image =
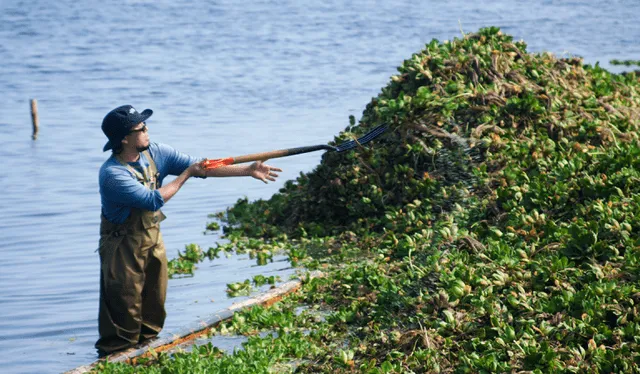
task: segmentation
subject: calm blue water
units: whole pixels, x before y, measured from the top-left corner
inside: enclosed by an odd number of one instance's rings
[[[140,110],[151,108],[156,112],[149,122],[151,138],[195,156],[221,157],[288,147],[325,143],[347,126],[350,113],[359,118],[367,102],[378,93],[401,63],[433,38],[450,39],[492,24],[527,42],[531,51],[549,51],[562,56],[578,55],[609,68],[609,59],[639,59],[640,53],[637,0],[515,1],[309,1],[304,2],[264,0],[242,4],[232,1],[124,1],[117,8],[106,1],[22,1],[0,0],[0,293],[0,366],[3,372],[60,372],[95,360],[93,344],[97,338],[98,270],[97,245],[100,207],[97,180],[98,168],[108,155],[101,152],[105,139],[100,129],[101,118],[112,108],[129,102]],[[165,208],[164,236],[170,259],[188,243],[197,243],[206,249],[220,239],[214,235],[203,236],[208,214],[225,209],[241,197],[268,198],[288,180],[315,167],[321,154],[308,154],[271,162],[285,170],[279,182],[267,185],[245,178],[190,180]],[[256,274],[281,274],[284,280],[292,271],[282,259],[262,268],[242,256],[204,262],[193,278],[170,280],[165,335],[234,302],[225,296],[226,283],[244,280]],[[29,98],[38,98],[41,124],[40,139],[31,141]]]

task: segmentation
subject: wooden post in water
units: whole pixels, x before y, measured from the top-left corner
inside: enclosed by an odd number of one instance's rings
[[[32,99],[30,100],[31,112],[33,128],[32,139],[36,141],[37,137],[39,129],[39,122],[37,106],[37,101],[36,99]]]

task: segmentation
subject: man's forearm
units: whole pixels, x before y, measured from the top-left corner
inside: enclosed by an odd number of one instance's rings
[[[243,176],[247,176],[251,175],[250,172],[250,164],[245,164],[243,165],[231,165],[223,166],[216,168],[208,170],[206,172],[207,177],[220,177]]]
[[[171,199],[191,176],[190,170],[187,169],[172,181],[168,184],[158,189],[165,203]]]

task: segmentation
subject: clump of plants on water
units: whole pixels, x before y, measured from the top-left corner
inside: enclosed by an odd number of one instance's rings
[[[211,260],[218,257],[222,249],[219,247],[210,247],[206,252],[197,244],[192,243],[185,246],[185,252],[179,252],[177,257],[168,261],[168,275],[172,278],[177,275],[184,276],[192,276],[196,268],[196,264],[204,260],[204,258],[208,258]]]
[[[227,291],[228,296],[232,297],[241,296],[249,296],[254,290],[253,286],[259,287],[268,284],[273,287],[277,282],[281,280],[279,276],[271,275],[273,276],[256,275],[251,280],[247,279],[242,282],[236,282],[227,284]]]
[[[640,60],[620,60],[614,59],[609,62],[613,65],[619,65],[630,66],[634,65],[636,66],[640,66]]]
[[[199,245],[192,243],[185,246],[184,252],[178,252],[176,257],[168,261],[168,271],[169,277],[184,276],[193,276],[197,264],[206,258],[213,260],[220,257],[221,252],[224,256],[229,256],[233,253],[248,255],[250,259],[254,259],[258,265],[264,265],[273,260],[274,254],[285,252],[284,249],[276,245],[266,245],[260,240],[255,239],[247,240],[239,240],[237,239],[232,242],[224,244],[217,243],[215,247],[210,247],[205,251]],[[282,246],[287,248],[290,255],[290,260],[294,266],[297,266],[298,256],[305,255],[304,253],[298,253],[299,250],[290,246]]]
[[[368,104],[357,125],[354,120],[335,140],[337,144],[386,122],[391,130],[371,144],[348,154],[327,153],[315,170],[289,182],[269,200],[253,202],[242,200],[222,215],[229,246],[257,251],[284,251],[303,268],[324,270],[325,277],[304,280],[302,291],[269,308],[258,307],[238,313],[212,331],[250,336],[243,348],[227,355],[204,345],[190,353],[180,353],[143,369],[111,364],[101,366],[104,371],[121,372],[201,369],[244,372],[361,372],[370,373],[431,372],[640,372],[640,280],[640,194],[640,80],[635,73],[615,75],[597,66],[584,65],[580,58],[559,59],[548,53],[529,54],[524,43],[489,27],[450,42],[433,41],[403,63],[382,92]]]

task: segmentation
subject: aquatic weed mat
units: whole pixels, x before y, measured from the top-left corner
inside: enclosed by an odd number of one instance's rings
[[[237,368],[264,373],[303,356],[302,362],[289,370],[299,372],[621,372],[637,372],[640,361],[638,304],[640,300],[639,271],[639,156],[640,83],[635,73],[614,75],[598,66],[584,65],[580,58],[559,58],[547,53],[529,54],[525,44],[491,27],[449,42],[433,41],[402,64],[387,86],[367,106],[360,120],[335,138],[335,144],[356,137],[385,122],[391,130],[369,145],[345,155],[326,154],[315,170],[289,182],[272,199],[253,202],[242,200],[222,215],[230,244],[250,241],[285,250],[296,263],[311,269],[321,268],[328,277],[306,281],[301,293],[275,306],[242,314],[234,329],[251,336],[242,351],[229,355],[205,352],[199,358],[221,371]],[[328,310],[326,319],[281,316],[303,304]],[[173,370],[174,360],[145,370]],[[278,331],[277,337],[260,337],[254,331]]]

